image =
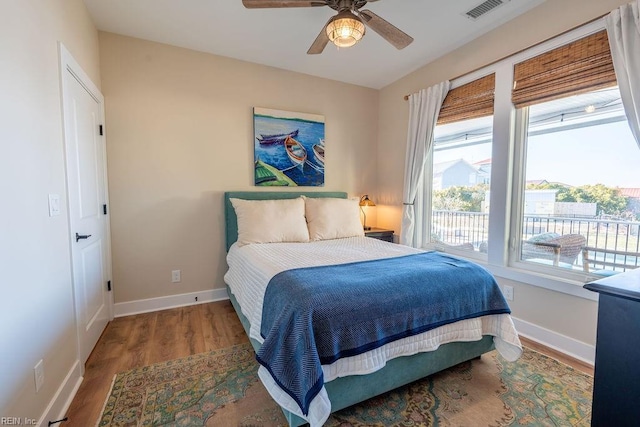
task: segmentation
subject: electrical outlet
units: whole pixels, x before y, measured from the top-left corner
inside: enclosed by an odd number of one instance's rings
[[[177,283],[181,282],[181,270],[172,270],[172,281],[173,283]]]
[[[514,288],[511,286],[506,286],[506,284],[503,288],[503,292],[505,299],[509,301],[513,301],[514,297]]]
[[[37,393],[40,389],[44,383],[44,370],[43,361],[42,359],[35,365],[34,369],[34,373],[36,392]]]

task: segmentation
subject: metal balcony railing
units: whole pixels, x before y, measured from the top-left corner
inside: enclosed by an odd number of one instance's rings
[[[525,215],[523,225],[523,242],[534,237],[552,233],[559,236],[578,234],[584,236],[586,243],[583,248],[583,255],[576,260],[575,265],[583,267],[586,272],[601,269],[619,271],[640,267],[640,222],[589,218],[573,218],[535,215]],[[489,222],[488,214],[478,212],[448,211],[437,210],[432,212],[432,240],[449,245],[463,247],[473,246],[475,251],[486,252]]]

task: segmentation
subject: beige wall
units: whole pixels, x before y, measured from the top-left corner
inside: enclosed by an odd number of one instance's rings
[[[380,114],[378,149],[378,195],[379,201],[378,226],[400,230],[401,216],[404,160],[408,119],[408,104],[402,97],[445,80],[456,78],[581,25],[609,12],[629,0],[549,0],[530,11],[384,88],[380,92]],[[513,316],[589,344],[595,344],[596,303],[556,292],[516,283],[515,298],[512,304]],[[499,279],[503,285],[508,281]]]
[[[514,317],[533,324],[538,327],[565,335],[583,343],[595,345],[597,318],[597,303],[589,300],[558,292],[551,291],[540,287],[528,285],[523,283],[498,277],[498,281],[500,285],[514,286],[514,301],[508,301]],[[541,340],[547,337],[533,337]]]
[[[208,54],[108,33],[100,33],[102,87],[105,98],[112,236],[114,290],[117,303],[224,287],[223,276],[226,270],[222,199],[224,190],[253,190],[253,124],[252,107],[256,106],[325,115],[326,124],[327,158],[325,190],[343,190],[354,196],[375,191],[378,91]],[[171,284],[172,269],[182,269],[182,283]]]
[[[66,205],[59,62],[57,42],[61,40],[98,87],[100,82],[98,46],[98,34],[81,0],[22,0],[1,2],[0,8],[0,139],[2,146],[0,161],[0,193],[2,197],[0,218],[0,262],[2,274],[0,281],[0,300],[4,304],[0,314],[0,379],[0,416],[39,419],[77,359],[77,344],[71,281],[69,235]],[[48,193],[58,193],[61,197],[62,214],[55,217],[48,217]],[[40,359],[44,360],[45,381],[42,390],[35,392],[33,368]]]

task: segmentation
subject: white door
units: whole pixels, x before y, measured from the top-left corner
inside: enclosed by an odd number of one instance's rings
[[[110,247],[108,235],[105,146],[104,136],[101,135],[103,122],[103,104],[101,95],[67,52],[61,46],[66,164],[67,184],[72,262],[80,361],[84,364],[111,317],[111,303],[108,288],[108,279],[110,271]]]

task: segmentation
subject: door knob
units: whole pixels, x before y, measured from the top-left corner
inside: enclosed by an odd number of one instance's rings
[[[76,231],[75,235],[76,241],[77,242],[82,239],[87,239],[92,236],[90,235],[79,235]]]

